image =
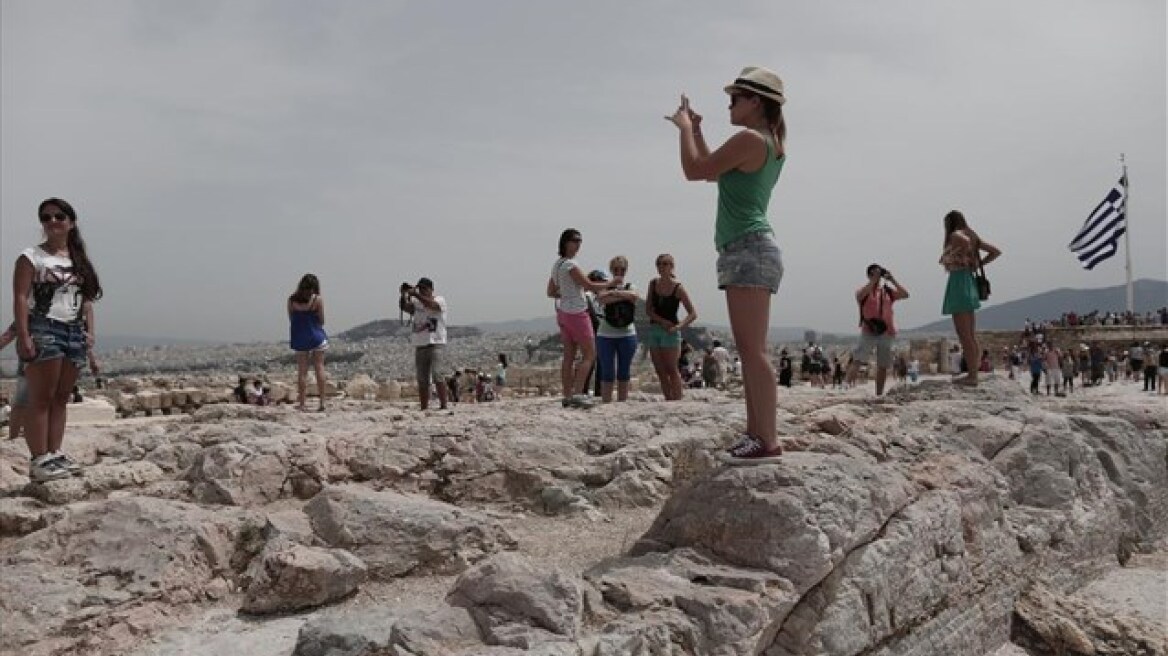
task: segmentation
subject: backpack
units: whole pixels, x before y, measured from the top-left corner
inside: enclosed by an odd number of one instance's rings
[[[615,328],[624,328],[634,323],[636,306],[634,302],[626,300],[605,303],[603,314],[605,321]],[[630,285],[626,284],[623,289],[628,289]]]

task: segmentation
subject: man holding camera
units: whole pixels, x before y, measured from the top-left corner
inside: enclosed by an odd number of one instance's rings
[[[862,360],[867,360],[874,347],[877,355],[876,386],[877,397],[883,395],[888,369],[892,361],[891,347],[896,331],[893,319],[893,303],[909,297],[909,292],[885,269],[877,264],[871,264],[866,268],[867,283],[856,291],[856,298],[859,308],[861,334],[859,344],[852,356],[848,371],[848,384],[854,384]]]
[[[415,346],[415,364],[421,410],[428,410],[431,382],[435,385],[441,409],[447,409],[448,391],[442,376],[442,357],[447,338],[446,318],[447,306],[445,299],[441,296],[434,294],[434,285],[430,279],[422,277],[415,287],[403,282],[400,288],[399,309],[411,315],[412,319],[411,343]]]

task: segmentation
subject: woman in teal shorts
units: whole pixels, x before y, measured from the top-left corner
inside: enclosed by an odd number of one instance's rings
[[[674,275],[674,259],[669,253],[657,256],[656,267],[659,275],[649,283],[645,307],[650,320],[650,328],[643,341],[649,352],[666,401],[679,400],[683,397],[683,384],[679,368],[679,355],[681,347],[681,330],[695,321],[697,314],[685,289]],[[678,307],[684,307],[687,314],[684,320],[679,320]]]
[[[981,350],[976,336],[975,313],[980,306],[979,294],[974,274],[979,265],[980,252],[987,254],[980,261],[981,265],[988,264],[1000,256],[1001,250],[984,241],[970,228],[961,212],[953,209],[944,218],[945,238],[940,263],[948,273],[948,280],[942,308],[943,314],[951,315],[962,348],[964,360],[968,365],[968,375],[954,380],[959,384],[974,386],[978,385],[978,366]]]

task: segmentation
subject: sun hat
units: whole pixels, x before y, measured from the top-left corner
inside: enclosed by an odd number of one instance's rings
[[[785,99],[783,83],[777,74],[767,69],[760,67],[749,66],[744,68],[735,80],[724,88],[726,93],[733,94],[734,90],[746,91],[776,101],[781,105],[785,103]]]

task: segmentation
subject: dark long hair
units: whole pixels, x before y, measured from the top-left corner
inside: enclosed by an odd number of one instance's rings
[[[976,243],[979,239],[977,235],[969,226],[963,214],[957,210],[952,210],[944,216],[944,235],[943,248],[948,246],[950,236],[957,230],[965,230],[971,237],[975,243],[974,247],[976,250]]]
[[[560,257],[566,257],[566,249],[568,242],[581,236],[581,233],[575,229],[570,228],[563,231],[560,236],[558,244],[558,253]]]
[[[784,117],[782,111],[782,106],[776,101],[767,97],[759,96],[762,106],[765,118],[776,143],[776,158],[783,156],[785,152],[785,141],[787,130]]]
[[[314,294],[320,294],[320,286],[318,278],[314,274],[308,273],[303,276],[299,282],[296,290],[289,298],[290,301],[303,304],[309,302]]]
[[[80,278],[80,287],[83,298],[88,301],[95,301],[101,298],[103,293],[96,270],[87,254],[85,244],[78,227],[76,210],[66,201],[59,198],[49,198],[42,201],[38,207],[38,217],[43,212],[45,207],[49,205],[55,206],[69,217],[73,225],[67,236],[67,247],[74,270],[74,274]]]
[[[508,366],[508,361],[507,357],[505,353],[498,353],[498,362],[502,365],[505,370]]]

